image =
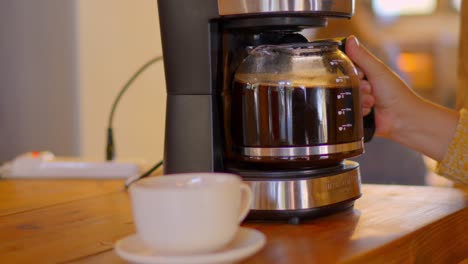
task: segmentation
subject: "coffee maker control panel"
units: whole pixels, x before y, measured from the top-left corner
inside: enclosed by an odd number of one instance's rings
[[[304,13],[308,14],[313,13],[326,16],[351,17],[354,12],[354,0],[316,0],[312,1],[308,0],[218,0],[219,15],[223,16],[242,15],[250,15],[270,13],[283,13],[287,12]]]

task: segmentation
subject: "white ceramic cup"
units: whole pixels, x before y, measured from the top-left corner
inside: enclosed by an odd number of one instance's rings
[[[240,177],[232,174],[224,173],[183,173],[147,178],[133,183],[130,187],[130,192],[134,221],[138,235],[147,245],[163,255],[183,255],[205,253],[220,249],[232,240],[238,230],[240,224],[250,210],[252,199],[252,193],[249,186],[242,182]]]

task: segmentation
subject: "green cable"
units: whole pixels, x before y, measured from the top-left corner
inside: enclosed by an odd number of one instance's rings
[[[132,177],[127,180],[125,184],[125,189],[126,189],[133,183],[141,179],[151,175],[152,171],[153,172],[162,165],[163,165],[163,160],[160,161],[147,171],[144,173],[136,177]]]
[[[110,161],[114,159],[115,155],[115,150],[113,140],[113,131],[112,127],[114,114],[118,104],[123,95],[138,76],[150,66],[155,63],[163,59],[163,56],[157,56],[146,63],[138,69],[126,83],[120,91],[117,96],[112,106],[111,111],[109,118],[107,133],[107,137],[106,160]],[[130,177],[125,184],[125,189],[132,183],[140,179],[144,178],[148,176],[163,164],[163,161],[161,160],[151,168],[147,171],[141,175],[137,175],[136,177]]]
[[[163,56],[157,56],[146,63],[138,69],[126,83],[120,91],[117,96],[112,106],[111,111],[109,118],[107,133],[106,159],[108,161],[113,160],[115,156],[115,150],[113,136],[113,131],[112,127],[114,115],[116,109],[119,102],[123,95],[130,86],[139,75],[150,66],[155,63],[163,59]]]
[[[133,74],[133,75],[127,82],[121,90],[114,101],[113,105],[111,109],[111,113],[110,114],[108,127],[111,128],[112,126],[113,121],[114,113],[118,104],[119,103],[122,96],[125,92],[139,75],[150,66],[156,62],[162,60],[162,56],[159,56],[152,59],[142,66],[141,66],[139,70]]]

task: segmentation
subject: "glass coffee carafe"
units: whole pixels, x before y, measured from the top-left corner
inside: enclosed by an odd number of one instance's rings
[[[363,120],[361,112],[358,71],[348,57],[339,48],[340,40],[324,40],[305,43],[259,46],[251,50],[235,72],[231,89],[223,92],[226,156],[229,164],[259,168],[300,169],[324,167],[339,164],[345,159],[359,155],[363,152]]]

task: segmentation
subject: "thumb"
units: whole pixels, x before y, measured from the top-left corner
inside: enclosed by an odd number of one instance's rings
[[[381,76],[387,72],[387,68],[381,60],[376,57],[368,50],[364,46],[359,43],[358,39],[354,36],[349,36],[346,40],[345,50],[348,57],[363,71],[367,78],[372,79],[378,76]]]

